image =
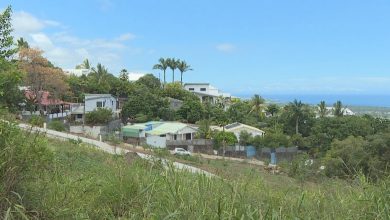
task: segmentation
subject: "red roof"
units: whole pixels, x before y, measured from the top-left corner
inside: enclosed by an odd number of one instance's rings
[[[45,106],[54,105],[67,104],[67,103],[59,99],[52,98],[50,97],[50,93],[47,91],[42,91],[41,102],[41,104]],[[25,97],[30,100],[34,100],[35,99],[35,95],[32,91],[28,90],[26,90],[25,93]],[[35,101],[36,103],[36,100]]]

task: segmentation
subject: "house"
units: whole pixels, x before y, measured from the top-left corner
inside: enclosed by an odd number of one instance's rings
[[[80,76],[85,75],[87,75],[92,71],[88,69],[64,69],[63,71],[65,75],[71,76],[72,75],[80,77]]]
[[[71,109],[71,113],[74,118],[75,121],[82,121],[83,119],[83,115],[89,112],[91,112],[99,108],[104,108],[112,110],[112,111],[114,115],[118,115],[119,114],[118,107],[118,103],[116,98],[110,94],[85,94],[84,103],[77,103],[73,104]]]
[[[128,78],[130,82],[134,82],[138,80],[142,77],[146,75],[147,74],[142,73],[138,73],[132,72],[128,74]]]
[[[350,109],[345,107],[343,109],[342,107],[343,115],[348,116],[352,116],[356,114]],[[334,117],[334,109],[336,108],[332,107],[326,107],[327,112],[326,117]],[[320,117],[319,114],[319,110],[320,110],[318,106],[317,116],[315,117]]]
[[[226,125],[224,129],[225,129],[226,132],[230,132],[234,133],[237,138],[238,142],[240,139],[240,133],[243,131],[245,131],[252,135],[252,137],[259,136],[264,136],[265,132],[255,127],[240,123],[236,122],[231,124]],[[212,126],[212,129],[215,130],[222,131],[224,127]],[[238,144],[236,147],[236,150],[242,150],[240,146]]]
[[[231,95],[227,93],[224,93],[218,89],[212,86],[208,83],[187,83],[183,85],[184,89],[193,93],[197,96],[199,97],[202,102],[207,101],[211,101],[212,103],[216,103],[219,97],[230,99]]]
[[[66,102],[59,99],[51,96],[50,92],[46,91],[42,91],[37,94],[27,88],[20,88],[24,90],[25,102],[20,105],[23,107],[22,111],[22,115],[40,115],[40,109],[38,108],[39,104],[42,106],[43,115],[47,115],[50,119],[57,118],[62,118],[68,115],[70,111],[70,107],[71,103]]]
[[[163,122],[151,121],[153,122],[142,123],[124,126],[122,130],[123,137],[126,139],[130,138],[139,140],[138,145],[141,141],[153,147],[162,148],[167,148],[167,141],[174,141],[193,140],[198,129],[190,125],[178,122]]]

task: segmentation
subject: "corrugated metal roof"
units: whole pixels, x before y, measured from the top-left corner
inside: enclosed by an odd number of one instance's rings
[[[148,134],[155,135],[161,135],[171,133],[173,134],[176,133],[182,129],[188,126],[188,125],[182,123],[168,122],[169,123],[164,123],[156,128],[150,131],[145,132]]]

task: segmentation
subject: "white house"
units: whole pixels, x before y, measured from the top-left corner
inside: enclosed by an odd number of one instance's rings
[[[132,82],[136,81],[142,77],[146,75],[147,74],[142,73],[130,72],[128,75],[129,81]]]
[[[93,111],[99,108],[104,108],[112,110],[113,114],[116,115],[120,112],[117,111],[117,99],[113,96],[110,94],[85,94],[84,103],[77,103],[73,104],[71,110],[71,114],[74,115],[76,121],[82,121],[83,118],[83,114]]]
[[[348,108],[344,107],[343,109],[342,107],[343,115],[348,116],[352,116],[356,114],[351,110]],[[326,107],[327,112],[326,117],[334,117],[334,109],[336,108],[332,107]],[[317,117],[319,117],[318,111],[317,113]],[[318,106],[318,110],[319,112],[319,108]]]
[[[195,135],[198,129],[187,124],[176,122],[159,122],[153,121],[151,122],[143,123],[124,126],[122,129],[122,133],[124,137],[133,138],[145,138],[147,144],[154,147],[163,148],[167,148],[167,141],[172,141],[193,140]]]
[[[90,70],[88,69],[64,69],[63,72],[67,75],[74,75],[80,77],[78,76],[87,75],[90,73]]]
[[[240,133],[244,131],[245,131],[252,135],[252,137],[260,136],[264,136],[265,132],[255,127],[240,123],[236,122],[235,123],[229,124],[225,126],[225,131],[234,133],[237,138],[238,142],[240,139]],[[224,127],[212,126],[212,129],[215,130],[222,131]],[[236,150],[243,150],[238,144],[236,147]]]
[[[208,83],[187,83],[183,85],[184,89],[193,93],[199,97],[202,102],[207,100],[211,100],[214,104],[216,102],[217,98],[221,97],[226,98],[231,98],[231,96],[229,93],[225,93],[216,88],[212,86]]]

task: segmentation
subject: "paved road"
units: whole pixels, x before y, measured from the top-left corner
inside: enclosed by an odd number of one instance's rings
[[[52,138],[63,140],[80,140],[84,143],[90,144],[103,151],[111,154],[115,154],[122,155],[133,151],[110,145],[104,142],[101,142],[96,140],[78,136],[76,135],[56,131],[37,127],[33,127],[27,124],[18,124],[21,129],[30,131],[38,133],[45,133],[47,137]],[[144,159],[148,160],[152,162],[157,161],[161,161],[164,166],[168,169],[169,163],[172,163],[175,168],[181,170],[186,170],[193,173],[203,174],[210,177],[214,177],[215,175],[201,169],[181,163],[177,162],[173,162],[163,158],[159,158],[148,154],[143,153],[135,152],[139,156]]]
[[[250,164],[261,166],[264,166],[264,163],[265,162],[254,159],[250,159],[252,160],[238,158],[228,157],[218,156],[214,155],[202,154],[197,154],[204,158],[209,159],[222,159],[241,162],[246,162]]]

